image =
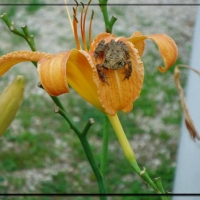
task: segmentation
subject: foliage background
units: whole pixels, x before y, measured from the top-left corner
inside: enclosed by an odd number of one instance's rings
[[[98,193],[97,184],[77,137],[62,118],[54,113],[54,104],[46,93],[37,87],[38,79],[36,70],[31,63],[23,63],[13,68],[0,79],[0,93],[11,80],[18,74],[24,75],[26,79],[26,88],[24,101],[15,119],[0,141],[0,193]],[[145,69],[145,77],[143,89],[140,97],[134,104],[134,109],[129,113],[118,113],[131,145],[134,150],[140,167],[145,166],[152,177],[162,177],[164,188],[168,191],[172,191],[176,163],[177,149],[182,113],[178,96],[173,79],[173,68],[164,74],[159,73],[156,67],[162,63],[156,47],[151,41],[146,41],[147,48],[143,57]],[[160,6],[108,6],[110,16],[115,15],[118,19],[113,29],[113,35],[129,37],[135,31],[140,30],[143,34],[160,33],[165,33],[171,36],[176,42],[179,48],[179,57],[177,63],[189,64],[192,39],[197,7],[193,6]],[[75,47],[73,36],[64,6],[6,6],[0,5],[0,14],[7,13],[10,19],[14,21],[16,26],[28,25],[30,31],[34,36],[37,50],[52,53],[64,51]],[[113,130],[109,127],[110,138],[106,182],[109,193],[153,193],[141,179],[135,174],[124,156]],[[71,93],[61,96],[62,101],[75,122],[82,128],[90,117],[94,118],[95,122],[88,135],[97,163],[100,162],[102,139],[102,126],[104,119],[104,115],[84,101],[71,89]],[[0,21],[1,36],[0,41],[0,55],[16,50],[29,49],[24,40],[10,33],[3,21]],[[104,31],[104,22],[98,6],[90,6],[88,20],[92,9],[95,13],[93,23],[93,37]],[[136,3],[198,3],[194,0],[188,1],[163,1],[155,0],[151,2],[145,0],[132,2]],[[27,1],[23,0],[16,3],[54,3],[54,1],[32,0]],[[123,197],[117,196],[109,199],[131,199],[128,197]],[[182,78],[184,84],[186,80],[186,72]],[[24,197],[21,199],[34,199],[34,197]],[[53,199],[48,196],[43,199]],[[56,3],[64,3],[61,0]],[[76,196],[77,200],[82,198]],[[115,1],[116,4],[122,1]],[[139,199],[146,199],[146,196]],[[74,3],[72,0],[67,2]],[[87,0],[82,2],[86,4]]]

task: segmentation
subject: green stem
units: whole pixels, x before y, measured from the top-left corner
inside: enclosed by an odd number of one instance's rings
[[[116,19],[113,15],[110,21],[109,20],[107,8],[107,1],[109,0],[99,0],[100,6],[103,16],[105,24],[105,28],[106,32],[111,33],[112,33],[112,29],[114,24],[117,19],[117,17]]]
[[[73,122],[71,118],[65,111],[58,107],[55,107],[55,113],[59,113],[68,123],[69,124],[71,129],[74,130],[75,134],[76,133],[78,137],[81,135],[81,131],[77,128],[76,124]]]
[[[85,136],[86,136],[90,128],[94,123],[94,119],[92,118],[90,118],[85,127],[82,133],[84,137]]]
[[[101,164],[100,171],[103,177],[105,177],[106,166],[107,160],[108,146],[109,140],[108,125],[109,125],[107,117],[106,116],[104,120],[103,135],[103,144],[101,158]]]
[[[49,95],[56,105],[60,108],[65,111],[65,109],[58,97]],[[40,82],[39,82],[37,86],[43,89],[44,89]],[[35,66],[36,68],[36,63],[33,63]]]
[[[30,47],[32,51],[36,51],[33,35],[30,35],[28,30],[27,26],[23,26],[22,29],[24,33],[24,34],[15,27],[13,22],[9,20],[7,15],[5,12],[2,16],[1,14],[1,17],[12,33],[21,37],[26,40],[26,41]]]
[[[79,137],[80,141],[84,149],[89,162],[92,168],[94,173],[95,173],[98,183],[99,190],[100,194],[106,194],[106,190],[103,177],[102,176],[96,164],[92,153],[90,152],[92,152],[90,148],[90,146],[86,137],[82,135],[80,136]],[[105,196],[100,196],[100,199],[103,200],[107,200],[107,197]]]
[[[159,194],[163,193],[158,189],[156,185],[149,176],[146,171],[146,169],[141,170],[138,165],[136,161],[130,164],[132,165],[132,166],[138,175],[144,180],[145,180],[150,187]]]
[[[68,123],[70,126],[74,131],[78,137],[81,143],[86,154],[88,160],[91,166],[97,180],[100,194],[106,194],[106,189],[104,184],[104,180],[101,174],[93,156],[90,146],[86,137],[86,135],[89,130],[89,129],[93,123],[93,122],[90,121],[90,124],[87,123],[85,129],[84,127],[84,131],[82,132],[77,128],[76,124],[72,121],[70,116],[66,113],[64,107],[58,98],[59,97],[51,96],[50,96],[54,102],[57,106],[55,109],[55,112],[60,114]],[[33,37],[29,33],[27,26],[22,27],[24,34],[17,30],[14,26],[12,22],[8,19],[7,14],[3,14],[1,17],[11,31],[12,32],[17,35],[25,39],[30,47],[31,47],[32,51],[36,51],[35,45]],[[100,196],[100,199],[103,200],[107,200],[107,197],[105,196]],[[37,65],[34,61],[33,63],[37,68]],[[42,85],[41,84],[38,86],[42,88]]]
[[[24,33],[26,38],[25,38],[27,42],[31,48],[32,51],[36,51],[36,49],[33,35],[30,35],[27,25],[26,25],[22,27],[21,27]]]
[[[101,11],[102,11],[105,24],[105,28],[106,32],[110,32],[109,20],[108,15],[107,7],[106,3],[107,5],[107,0],[99,0]],[[102,4],[104,5],[101,5]]]
[[[107,115],[107,116],[110,121],[117,136],[122,148],[124,152],[125,156],[130,163],[133,168],[138,175],[144,180],[148,183],[148,185],[158,193],[160,194],[164,192],[160,191],[156,185],[151,179],[144,168],[144,170],[141,170],[137,163],[134,152],[133,151],[122,127],[117,115],[113,116]]]
[[[96,163],[91,149],[88,141],[85,134],[83,134],[84,132],[83,130],[82,134],[80,130],[79,130],[71,119],[69,115],[65,112],[57,107],[56,106],[55,112],[58,113],[65,118],[68,123],[70,124],[70,126],[74,131],[78,137],[81,143],[86,154],[88,160],[95,175],[97,180],[100,194],[106,194],[106,190],[103,177],[102,176]],[[107,197],[105,196],[100,196],[100,199],[103,200],[107,200]],[[89,130],[88,128],[88,124],[86,124],[87,128],[85,126],[84,130]]]
[[[159,190],[160,190],[162,194],[166,194],[163,187],[162,182],[160,177],[156,178],[155,177],[155,182]],[[164,195],[166,196],[161,196],[161,199],[164,200],[169,200],[168,196]]]
[[[60,108],[65,111],[65,109],[61,102],[59,98],[55,96],[51,96],[49,95],[56,105]]]
[[[117,19],[116,17],[112,16],[111,20],[110,21],[110,33],[112,33],[112,30],[113,26]]]

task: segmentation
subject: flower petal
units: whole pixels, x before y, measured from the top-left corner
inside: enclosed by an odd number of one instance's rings
[[[67,79],[68,83],[72,86],[75,91],[87,101],[99,109],[104,113],[104,109],[101,104],[98,98],[97,89],[95,82],[94,84],[93,76],[93,72],[92,68],[94,68],[94,64],[92,61],[90,54],[82,50],[79,50],[73,49],[70,55],[69,59],[67,63]]]
[[[17,52],[12,52],[5,55],[1,57],[0,58],[0,76],[1,76],[7,72],[11,67],[21,62],[30,61],[38,62],[40,60],[45,57],[51,57],[52,55],[45,53],[40,52],[22,51],[15,51]]]
[[[94,80],[97,86],[98,90],[99,99],[105,109],[105,112],[111,115],[116,115],[117,111],[121,110],[125,112],[131,111],[131,110],[133,106],[133,102],[139,97],[142,87],[143,83],[144,71],[143,64],[138,54],[138,50],[134,48],[133,44],[127,41],[125,42],[129,49],[130,53],[130,58],[132,65],[132,71],[131,76],[127,79],[124,80],[125,75],[124,72],[124,68],[116,70],[110,69],[108,69],[105,71],[107,78],[109,84],[108,84],[104,82],[100,79],[95,65],[94,69],[93,67],[94,75]],[[112,36],[110,36],[104,39],[106,43],[111,41],[111,39],[114,39],[123,41],[126,39],[122,38],[115,38]],[[93,61],[96,65],[102,61],[97,60],[97,62],[93,56]]]
[[[139,52],[140,57],[142,56],[145,48],[145,44],[144,40],[148,38],[147,37],[143,35],[142,34],[141,32],[137,31],[133,33],[130,38],[127,38],[127,40],[134,44],[134,46]]]
[[[53,57],[54,58],[48,59],[44,59],[40,61],[38,67],[38,71],[41,83],[46,91],[53,96],[57,96],[69,92],[68,83],[72,86],[74,90],[78,93],[87,101],[92,104],[96,107],[103,111],[104,111],[98,98],[97,92],[97,88],[93,80],[93,73],[91,65],[93,65],[90,55],[86,52],[82,50],[73,49],[67,52],[58,54]]]
[[[176,44],[172,38],[165,34],[152,34],[147,36],[143,35],[139,32],[135,32],[130,38],[127,38],[127,41],[129,41],[134,44],[135,48],[137,48],[140,56],[142,55],[145,47],[143,42],[144,42],[145,39],[150,39],[154,41],[157,45],[162,58],[164,61],[164,67],[159,66],[158,69],[160,72],[164,73],[168,68],[174,64],[177,58],[178,54],[178,49]]]
[[[152,40],[156,43],[159,49],[159,51],[164,61],[164,67],[159,66],[158,69],[160,72],[164,73],[168,68],[174,64],[178,56],[178,49],[176,44],[172,38],[165,34],[151,34],[153,35],[148,35],[147,37]]]
[[[70,54],[70,51],[63,53],[61,53],[56,55],[52,58],[48,59],[49,58],[45,58],[38,62],[38,68],[37,68],[41,83],[44,88],[50,95],[55,96],[56,96],[69,92],[69,90],[66,77],[66,65],[68,58]]]

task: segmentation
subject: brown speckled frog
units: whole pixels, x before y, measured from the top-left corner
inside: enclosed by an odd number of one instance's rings
[[[105,40],[101,40],[99,44],[97,46],[95,50],[94,55],[95,59],[98,59],[99,57],[103,57],[103,61],[101,64],[97,64],[96,66],[99,76],[104,83],[105,81],[108,85],[108,83],[106,79],[105,73],[103,69],[111,69],[115,70],[119,69],[124,68],[124,72],[125,76],[123,80],[127,79],[131,76],[132,70],[132,64],[130,59],[129,50],[127,46],[124,42],[120,41],[115,41],[112,39],[109,43],[105,44]],[[126,68],[126,65],[128,65],[128,68]]]

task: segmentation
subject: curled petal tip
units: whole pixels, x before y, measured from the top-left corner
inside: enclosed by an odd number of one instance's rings
[[[159,66],[158,65],[158,69],[161,73],[165,73],[168,69],[168,67],[164,66],[165,67]]]
[[[41,83],[43,87],[47,92],[49,94],[52,96],[57,96],[69,92],[69,88],[67,83],[66,72],[66,67],[68,59],[69,56],[71,51],[67,51],[69,52],[61,53],[56,55],[52,58],[48,59],[49,58],[45,58],[38,62],[38,68],[37,68]]]
[[[163,73],[167,71],[167,69],[173,65],[177,59],[178,55],[178,48],[176,44],[172,38],[165,34],[154,34],[147,36],[150,39],[154,41],[157,45],[161,56],[164,62],[165,67],[158,67],[158,70]]]

